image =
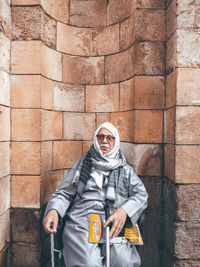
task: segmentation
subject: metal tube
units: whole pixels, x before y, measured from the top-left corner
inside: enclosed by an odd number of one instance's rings
[[[108,225],[106,228],[106,267],[110,267],[110,234],[109,236],[110,232],[110,228]]]
[[[54,234],[51,233],[50,235],[51,249],[51,267],[55,267],[54,252]]]

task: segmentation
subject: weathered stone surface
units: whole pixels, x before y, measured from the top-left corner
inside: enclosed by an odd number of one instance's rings
[[[11,125],[12,129],[11,134],[11,139],[14,141],[35,141],[40,140],[40,110],[36,109],[12,109],[11,112]]]
[[[1,161],[0,168],[0,177],[3,177],[9,174],[10,174],[10,142],[0,142],[0,163]]]
[[[143,76],[138,76],[136,77],[135,78],[135,98],[134,96],[135,102],[135,108],[138,109],[163,109],[164,105],[164,101],[165,83],[164,77],[158,76],[159,77]]]
[[[135,110],[135,125],[134,129],[135,133],[135,142],[142,143],[161,143],[162,141],[162,128],[163,112],[160,110]]]
[[[19,242],[39,242],[40,238],[40,213],[38,210],[26,209],[12,209],[11,212],[11,227],[12,241]]]
[[[174,266],[177,267],[196,267],[200,266],[200,261],[198,260],[194,260],[187,259],[183,260],[178,260],[176,261]]]
[[[163,191],[162,195],[163,199],[163,208],[165,215],[164,214],[164,219],[167,219],[166,224],[167,227],[168,225],[168,220],[175,221],[177,214],[176,216],[177,210],[177,204],[176,197],[177,199],[176,190],[177,186],[169,179],[165,177],[163,179]],[[169,219],[167,218],[168,216],[169,218]],[[173,232],[173,229],[172,230]]]
[[[133,78],[126,81],[120,83],[120,111],[127,110],[129,110],[134,109],[135,105],[135,78]]]
[[[10,41],[7,37],[0,33],[0,70],[2,70],[8,72],[9,72],[10,68]]]
[[[6,176],[5,178],[0,178],[0,215],[1,215],[5,212],[10,208],[10,176]]]
[[[65,23],[67,23],[69,18],[69,9],[68,11],[69,0],[56,0],[56,3],[54,0],[50,0],[46,1],[47,0],[41,0],[41,5],[48,15],[49,15],[59,21],[61,21]]]
[[[97,116],[96,119],[96,127],[99,127],[102,123],[107,122],[109,122],[109,113],[97,113],[96,116]]]
[[[126,80],[134,75],[134,51],[133,46],[125,51],[118,54],[115,54],[110,56],[106,56],[105,61],[105,79],[106,83],[110,83],[117,82],[121,81]]]
[[[175,179],[175,146],[173,145],[166,144],[164,150],[165,156],[165,160],[164,162],[165,166],[165,176],[174,181]]]
[[[50,17],[44,12],[42,12],[41,15],[41,39],[45,45],[49,46],[50,47],[55,49],[56,47],[56,21]]]
[[[168,108],[176,105],[176,96],[177,80],[177,70],[174,71],[167,76],[166,85],[166,107]]]
[[[64,138],[68,139],[77,140],[92,140],[95,129],[95,114],[93,113],[66,113],[65,111],[64,116]]]
[[[0,70],[0,77],[1,89],[0,100],[0,104],[2,104],[8,106],[10,105],[10,81],[9,74],[6,72]]]
[[[148,41],[146,40],[153,41],[165,41],[166,37],[166,33],[165,29],[166,23],[166,15],[164,10],[158,10],[138,9],[140,10],[136,10],[135,21],[135,36],[136,40],[143,41],[143,40]]]
[[[165,55],[163,42],[140,42],[135,44],[135,73],[138,74],[163,74],[164,70],[164,55]]]
[[[175,142],[175,131],[176,115],[176,111],[174,107],[170,108],[165,110],[164,123],[164,138],[166,143],[170,143],[174,144]]]
[[[40,85],[41,91],[41,108],[48,109],[52,110],[53,108],[53,94],[54,82],[51,80],[47,78],[41,77],[41,87]]]
[[[93,143],[93,141],[83,141],[83,154],[90,150],[90,148]]]
[[[161,178],[155,177],[147,178],[149,177],[144,177],[143,179],[142,177],[142,182],[143,182],[147,191],[149,195],[148,202],[148,209],[158,209],[158,211],[161,207],[162,191],[162,182]]]
[[[119,109],[119,84],[113,84],[109,85],[90,86],[86,86],[86,112],[111,112],[118,111]]]
[[[0,130],[1,128],[0,133],[0,141],[6,141],[10,140],[10,108],[3,106],[0,105]]]
[[[53,156],[52,152],[53,148],[53,145],[51,141],[45,141],[41,142],[41,173],[42,173],[52,170],[53,166],[52,160],[53,162]]]
[[[2,249],[6,244],[6,243],[10,241],[10,212],[8,209],[4,214],[0,216],[0,226],[1,224],[0,233],[0,250],[2,250]]]
[[[165,246],[170,254],[173,255],[174,255],[175,243],[176,238],[175,235],[176,229],[175,225],[175,221],[165,212],[164,211],[163,218],[163,238],[165,245]]]
[[[12,0],[12,5],[39,5],[40,4],[40,0]]]
[[[63,55],[63,82],[77,84],[100,84],[104,83],[104,58],[102,57],[91,57],[85,58],[77,57],[73,56]]]
[[[5,245],[3,249],[0,251],[0,266],[2,267],[6,266],[5,267],[10,264],[10,256],[9,243],[6,244],[8,245]]]
[[[12,18],[12,39],[15,40],[27,40],[40,39],[41,34],[41,30],[40,26],[41,22],[41,8],[38,6],[27,7],[23,6],[12,6],[11,12]]]
[[[120,23],[120,50],[124,50],[131,46],[134,43],[135,39],[135,17],[136,16],[132,15],[125,20]]]
[[[12,75],[11,78],[11,86],[10,91],[11,100],[10,98],[11,103],[11,107],[18,108],[40,108],[40,85],[41,79],[39,75]]]
[[[11,35],[11,15],[10,4],[10,0],[6,0],[8,1],[1,1],[0,4],[0,32],[4,33],[9,39]]]
[[[41,113],[41,139],[43,140],[62,139],[62,112],[56,112],[52,111],[42,110]]]
[[[200,115],[200,107],[195,106],[197,107],[177,107],[176,110],[176,143],[179,144],[200,144],[200,119],[199,121]]]
[[[35,208],[39,208],[40,206],[40,176],[12,176],[11,189],[11,206],[14,207]]]
[[[75,111],[82,112],[84,111],[85,103],[85,90],[84,86],[78,85],[73,85],[60,83],[56,83],[54,86],[53,91],[53,106],[54,110],[67,111]]]
[[[174,71],[177,66],[177,32],[175,32],[170,38],[167,42],[166,49],[166,69],[167,73]]]
[[[167,10],[167,41],[171,36],[176,30],[177,28],[177,7],[176,2],[177,4],[176,0],[173,0],[169,6]]]
[[[165,5],[164,4],[164,0],[136,0],[136,8],[145,8],[160,9],[164,9]]]
[[[70,24],[75,25],[81,27],[105,27],[106,25],[106,14],[107,4],[106,0],[95,0],[89,1],[71,0],[70,3]]]

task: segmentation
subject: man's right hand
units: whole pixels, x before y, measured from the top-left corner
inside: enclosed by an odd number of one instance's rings
[[[53,210],[50,210],[45,218],[44,217],[43,224],[44,228],[47,233],[56,233],[57,231],[58,221],[59,219],[57,211],[52,209]],[[52,229],[51,226],[51,225],[53,225]]]

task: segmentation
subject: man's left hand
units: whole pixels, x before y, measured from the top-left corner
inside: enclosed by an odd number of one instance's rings
[[[107,220],[104,224],[104,227],[107,227],[110,222],[113,222],[112,229],[111,227],[110,233],[110,237],[114,238],[114,237],[118,236],[124,225],[127,217],[127,215],[126,211],[122,208],[118,208]]]

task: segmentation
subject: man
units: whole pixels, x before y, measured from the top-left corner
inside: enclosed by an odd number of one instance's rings
[[[127,164],[125,159],[120,150],[120,138],[117,130],[110,122],[104,122],[96,131],[94,135],[94,143],[89,150],[73,167],[68,174],[61,186],[55,192],[52,196],[47,206],[43,223],[45,230],[49,233],[55,233],[57,228],[59,215],[61,218],[65,217],[65,224],[63,232],[63,254],[66,267],[104,267],[104,260],[100,245],[95,243],[89,243],[89,218],[90,214],[104,214],[104,208],[105,200],[108,199],[112,204],[110,212],[111,215],[104,224],[105,228],[111,221],[112,223],[110,234],[113,240],[118,236],[128,218],[134,226],[142,212],[147,206],[147,200],[148,196],[143,184],[134,171],[132,167]],[[127,243],[113,243],[111,246],[111,267],[136,267],[140,266],[140,258],[134,245]],[[55,229],[49,228],[52,221]],[[84,186],[84,181],[85,177],[89,178]]]

